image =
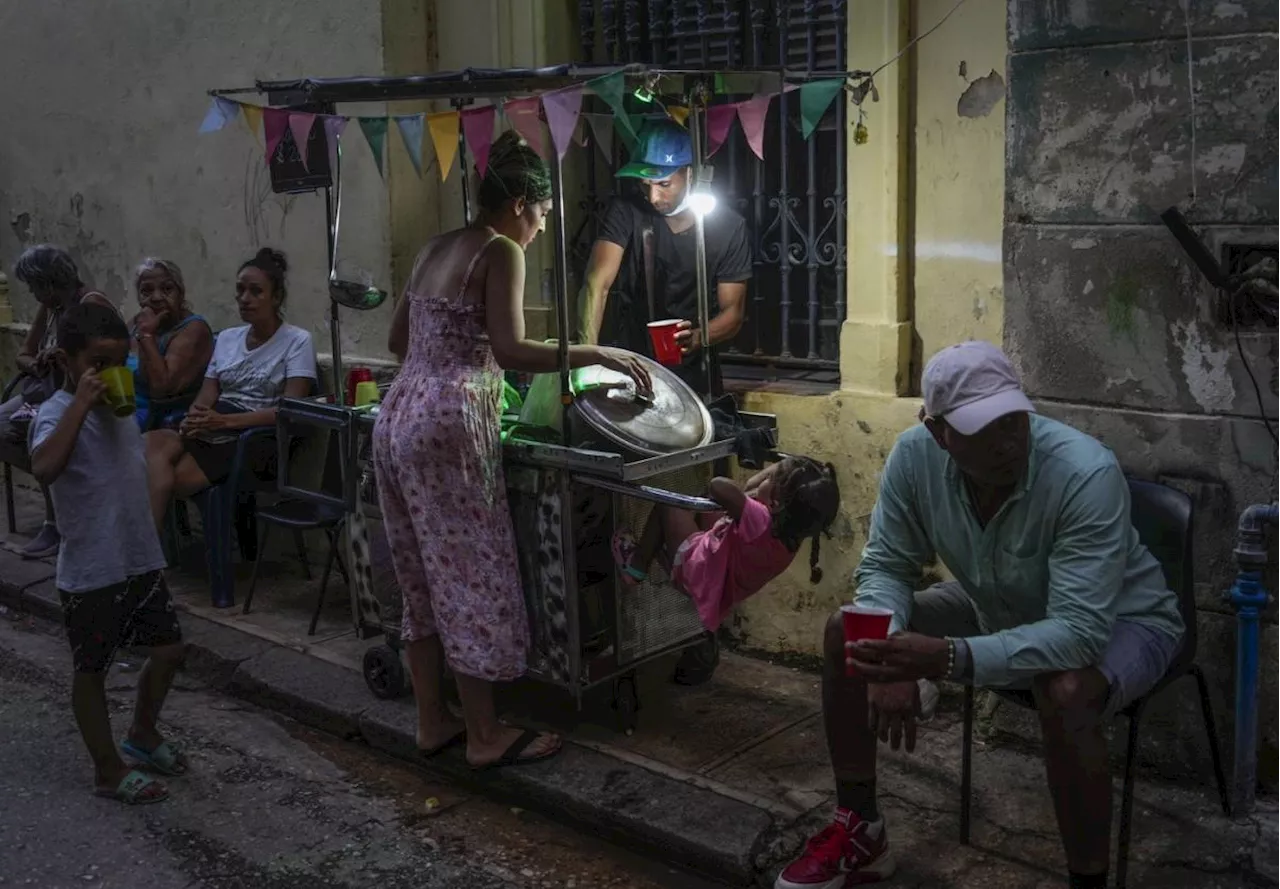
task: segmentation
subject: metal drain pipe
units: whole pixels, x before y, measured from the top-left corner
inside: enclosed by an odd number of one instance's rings
[[[1237,816],[1249,814],[1254,808],[1257,777],[1258,690],[1259,678],[1259,616],[1270,598],[1262,584],[1262,573],[1268,562],[1267,532],[1277,524],[1277,505],[1256,504],[1248,508],[1240,515],[1234,552],[1238,568],[1236,581],[1225,597],[1237,612],[1236,684],[1232,814]]]

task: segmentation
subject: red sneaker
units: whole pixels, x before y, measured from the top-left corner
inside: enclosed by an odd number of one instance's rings
[[[850,810],[838,809],[833,823],[809,840],[804,853],[784,869],[775,883],[775,889],[841,889],[881,881],[892,875],[896,866],[890,851],[883,819],[873,822],[863,821]]]

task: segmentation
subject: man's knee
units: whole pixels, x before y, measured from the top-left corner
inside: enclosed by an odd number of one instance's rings
[[[157,663],[157,665],[175,668],[182,665],[187,652],[187,645],[184,641],[153,647],[149,653],[150,659]]]
[[[1094,667],[1043,674],[1034,680],[1034,690],[1038,705],[1044,713],[1070,714],[1079,717],[1095,717],[1101,715],[1106,703],[1107,683],[1101,672]]]

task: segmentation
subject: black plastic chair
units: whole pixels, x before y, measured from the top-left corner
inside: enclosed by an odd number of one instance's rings
[[[16,533],[16,518],[13,476],[13,467],[16,466],[25,472],[30,472],[30,457],[25,439],[11,439],[5,436],[0,436],[0,463],[3,467],[3,478],[5,489],[5,504],[9,534]],[[0,396],[0,403],[6,402],[13,397],[19,384],[24,377],[24,373],[18,373],[5,386]]]
[[[1126,751],[1116,866],[1116,888],[1126,887],[1128,856],[1131,836],[1135,757],[1142,714],[1150,700],[1170,684],[1189,675],[1196,679],[1217,784],[1224,813],[1230,816],[1230,803],[1207,683],[1201,668],[1194,661],[1197,648],[1197,630],[1192,548],[1193,534],[1193,509],[1190,497],[1176,490],[1156,483],[1130,479],[1131,519],[1141,541],[1162,565],[1168,587],[1177,594],[1179,607],[1186,629],[1182,647],[1164,676],[1150,692],[1121,711],[1128,719],[1128,742]],[[967,845],[970,840],[973,714],[974,710],[974,687],[967,685],[964,696],[960,826],[960,841]],[[1034,710],[1035,702],[1030,691],[1000,691],[1001,698]]]
[[[316,602],[307,634],[314,636],[323,606],[328,583],[335,559],[346,584],[350,583],[346,567],[338,552],[346,520],[347,512],[342,461],[346,452],[330,440],[327,448],[321,490],[305,497],[291,496],[288,492],[294,489],[289,485],[287,461],[282,453],[278,481],[284,492],[275,504],[257,509],[257,520],[262,526],[261,538],[248,592],[243,607],[243,613],[249,613],[257,583],[259,570],[265,554],[270,530],[274,525],[294,531],[303,560],[307,580],[312,579],[306,567],[303,532],[313,530],[324,530],[329,545]],[[289,439],[289,419],[283,412],[279,425]]]

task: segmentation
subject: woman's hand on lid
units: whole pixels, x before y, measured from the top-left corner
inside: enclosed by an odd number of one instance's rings
[[[600,364],[605,367],[628,375],[635,381],[637,393],[643,396],[649,396],[652,392],[652,381],[649,371],[638,355],[623,349],[607,347],[600,347]]]

